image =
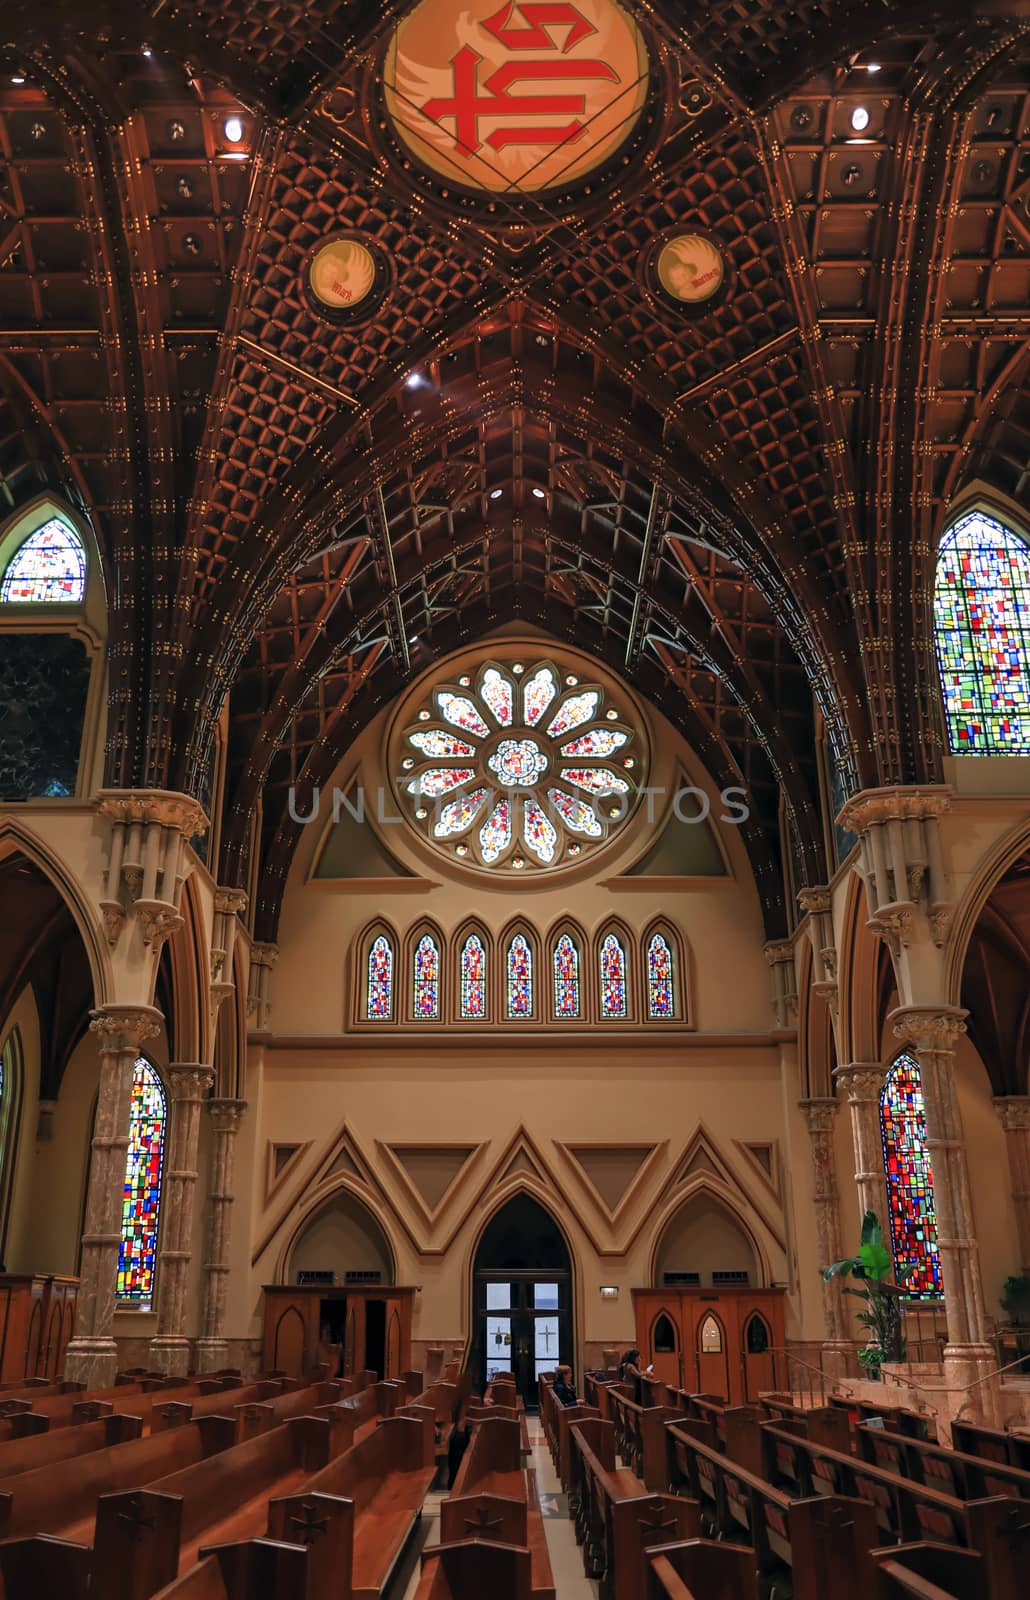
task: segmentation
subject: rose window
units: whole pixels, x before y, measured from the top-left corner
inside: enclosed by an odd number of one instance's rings
[[[643,741],[634,726],[599,683],[586,683],[550,663],[485,664],[477,672],[435,687],[399,738],[399,791],[408,816],[431,845],[472,866],[539,871],[565,865],[604,844],[629,816],[643,780]]]

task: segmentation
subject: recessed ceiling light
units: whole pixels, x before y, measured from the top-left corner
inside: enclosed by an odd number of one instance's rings
[[[490,498],[493,500],[498,500],[502,495],[503,491],[500,487],[493,489],[490,493]]]
[[[230,143],[239,143],[244,138],[244,122],[237,114],[226,118],[224,125],[225,136]]]
[[[869,110],[865,106],[859,105],[853,109],[851,117],[851,125],[853,129],[859,132],[863,131],[869,126],[871,118]]]
[[[409,389],[415,389],[421,387],[423,380],[421,376],[416,372],[412,372],[405,381],[405,387]]]
[[[13,85],[21,85],[25,83],[25,77],[22,75],[12,75],[10,80]]]
[[[877,62],[870,62],[865,65],[865,70],[870,74],[874,74],[879,73],[882,69],[881,64]]]
[[[144,45],[142,48],[142,54],[144,58],[151,59],[153,52],[149,45]]]
[[[545,499],[545,492],[542,488],[534,487],[532,491],[534,497],[541,499]]]

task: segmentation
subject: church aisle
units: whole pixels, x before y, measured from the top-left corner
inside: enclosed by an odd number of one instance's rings
[[[545,1530],[555,1584],[556,1600],[597,1600],[599,1586],[584,1576],[582,1559],[568,1511],[567,1504],[554,1468],[539,1418],[531,1418],[529,1424],[533,1466],[536,1472]]]

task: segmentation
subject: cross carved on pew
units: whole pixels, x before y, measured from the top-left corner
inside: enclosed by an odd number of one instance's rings
[[[1014,1502],[1005,1517],[1006,1525],[1003,1530],[1003,1535],[1013,1549],[1021,1549],[1030,1534],[1030,1518],[1019,1503]]]
[[[814,1510],[814,1520],[821,1529],[846,1531],[854,1526],[854,1520],[852,1514],[842,1505],[829,1501],[823,1500]]]
[[[677,1525],[674,1516],[666,1517],[665,1508],[659,1504],[648,1508],[647,1514],[638,1517],[638,1525],[642,1532],[642,1537],[645,1545],[655,1536],[667,1533],[675,1534]]]
[[[155,1524],[154,1518],[143,1515],[142,1497],[138,1495],[132,1495],[128,1500],[126,1509],[118,1512],[118,1520],[128,1524],[130,1528],[130,1538],[139,1538],[145,1530],[153,1528]]]
[[[465,1518],[464,1526],[467,1534],[479,1534],[486,1537],[502,1528],[502,1522],[500,1518],[491,1519],[489,1510],[486,1506],[478,1508],[475,1519]]]
[[[316,1508],[309,1502],[304,1502],[300,1514],[291,1515],[288,1520],[289,1526],[297,1532],[297,1542],[305,1545],[313,1543],[315,1539],[326,1534],[328,1527],[328,1518],[319,1518],[316,1513]]]

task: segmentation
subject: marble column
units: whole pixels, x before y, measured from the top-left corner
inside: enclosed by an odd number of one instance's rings
[[[859,1225],[867,1210],[877,1214],[885,1239],[890,1233],[889,1209],[883,1154],[880,1108],[881,1096],[885,1080],[885,1071],[881,1063],[857,1062],[836,1068],[834,1075],[838,1087],[846,1097],[849,1107],[855,1164],[855,1182],[858,1200]],[[859,1229],[854,1230],[856,1244]]]
[[[64,1378],[94,1388],[110,1386],[114,1382],[118,1354],[113,1331],[134,1067],[143,1045],[158,1034],[165,1020],[155,1007],[136,1005],[108,1005],[91,1012],[90,1030],[98,1036],[100,1055],[100,1074],[87,1190],[75,1332],[66,1350]]]
[[[190,1366],[190,1342],[186,1335],[186,1309],[197,1174],[201,1107],[214,1081],[213,1069],[201,1064],[172,1064],[166,1074],[170,1106],[169,1125],[163,1184],[160,1248],[157,1265],[157,1333],[150,1346],[151,1367],[172,1376],[185,1376]]]
[[[247,1103],[241,1100],[214,1098],[207,1102],[213,1130],[208,1206],[202,1334],[196,1343],[196,1359],[198,1372],[214,1372],[227,1365],[228,1347],[225,1337],[225,1313],[228,1284],[235,1147],[235,1139]]]
[[[932,1168],[935,1209],[948,1338],[944,1354],[945,1372],[954,1387],[970,1384],[998,1366],[995,1353],[988,1341],[985,1306],[970,1194],[967,1155],[956,1091],[954,1064],[954,1042],[965,1030],[964,1011],[947,1006],[901,1008],[890,1015],[894,1037],[912,1050],[919,1064],[924,1100],[928,1150]]]
[[[839,1107],[837,1101],[831,1098],[800,1100],[799,1105],[808,1126],[812,1158],[813,1192],[820,1271],[842,1257],[839,1199],[835,1172],[833,1127]],[[826,1339],[838,1345],[845,1339],[845,1324],[838,1282],[825,1282],[821,1285]]]
[[[1024,1096],[995,1097],[994,1104],[1005,1133],[1022,1272],[1030,1275],[1030,1097]]]

